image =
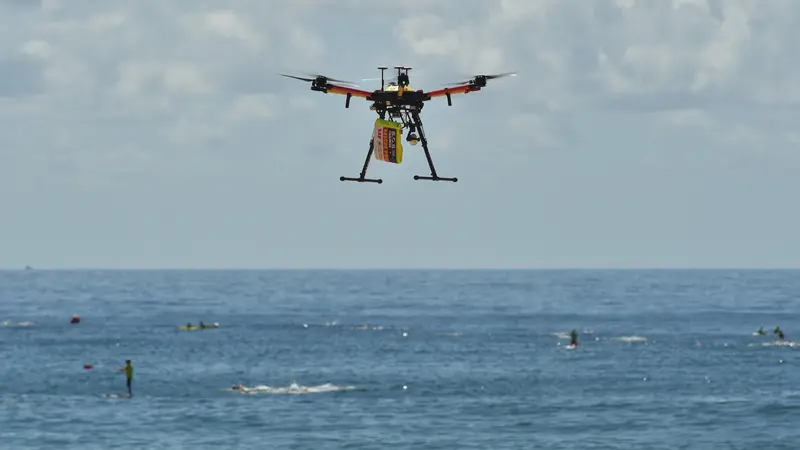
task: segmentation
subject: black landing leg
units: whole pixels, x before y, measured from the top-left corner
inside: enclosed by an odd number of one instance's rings
[[[458,178],[439,177],[434,166],[427,144],[427,140],[423,128],[421,118],[417,112],[413,112],[412,115],[419,137],[431,172],[431,176],[423,176],[415,175],[414,180],[446,181],[457,182]]]
[[[367,182],[380,184],[383,182],[382,179],[372,179],[366,178],[366,174],[371,157],[374,149],[373,145],[373,141],[371,138],[368,152],[361,172],[359,178],[353,178],[341,176],[339,181],[346,181]]]

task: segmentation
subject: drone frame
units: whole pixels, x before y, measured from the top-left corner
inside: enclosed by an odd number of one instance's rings
[[[409,130],[406,140],[413,143],[421,142],[430,171],[430,176],[413,175],[414,180],[445,181],[458,182],[458,177],[439,177],[433,162],[420,115],[426,101],[442,96],[446,97],[448,106],[452,106],[452,95],[472,92],[481,90],[489,79],[510,74],[490,75],[479,75],[470,80],[459,83],[454,87],[425,92],[421,90],[413,91],[407,88],[409,81],[408,71],[413,68],[402,66],[394,66],[397,73],[397,92],[385,90],[384,72],[389,68],[381,65],[381,88],[372,92],[330,83],[330,81],[351,84],[351,83],[333,79],[320,75],[312,79],[280,74],[287,77],[311,82],[311,90],[326,93],[345,95],[345,108],[349,108],[351,97],[360,97],[372,102],[370,109],[374,110],[381,119],[392,118],[400,119],[404,127]],[[340,181],[367,182],[381,184],[383,180],[379,178],[367,178],[367,172],[374,149],[374,139],[370,139],[369,148],[361,171],[358,177],[340,177]],[[418,133],[418,139],[414,133]]]

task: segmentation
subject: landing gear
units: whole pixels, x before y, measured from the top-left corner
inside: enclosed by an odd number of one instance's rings
[[[418,134],[418,139],[421,143],[431,172],[431,176],[425,176],[415,175],[413,180],[445,181],[458,182],[457,178],[442,177],[438,176],[427,145],[427,140],[423,128],[421,119],[417,111],[411,112],[412,130],[416,130]],[[371,138],[368,152],[361,172],[358,178],[340,176],[340,181],[368,182],[373,183],[382,184],[383,180],[366,178],[366,174],[374,149],[374,142]]]
[[[358,178],[354,178],[341,176],[339,180],[343,182],[345,181],[368,182],[382,184],[383,180],[381,179],[372,179],[366,178],[366,174],[370,160],[372,156],[374,148],[373,143],[373,139],[370,140],[369,148],[362,170]]]
[[[417,111],[412,111],[412,119],[415,127],[419,135],[419,141],[421,142],[429,167],[431,172],[431,176],[423,176],[415,175],[414,180],[446,181],[457,182],[458,178],[439,177],[434,166],[427,144],[427,140],[424,131],[421,119]]]

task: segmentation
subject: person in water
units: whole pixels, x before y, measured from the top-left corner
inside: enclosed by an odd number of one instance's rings
[[[205,325],[201,320],[199,323],[199,328],[203,329],[207,327]]]
[[[570,334],[570,346],[578,346],[577,335],[577,331],[574,329],[573,329]]]
[[[773,333],[777,335],[776,338],[777,340],[781,341],[785,340],[785,336],[783,332],[779,327],[780,326],[776,326],[773,332]]]
[[[127,387],[128,393],[132,398],[132,386],[133,368],[131,360],[126,360],[126,365],[119,370],[124,371],[126,376],[127,382]]]
[[[765,335],[766,333],[763,328],[763,326],[762,326],[758,329],[757,334],[760,335]]]

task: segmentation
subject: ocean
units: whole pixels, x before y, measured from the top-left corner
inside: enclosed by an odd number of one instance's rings
[[[800,335],[800,271],[713,270],[349,271],[0,271],[0,448],[149,449],[533,449],[800,449],[800,347],[774,346],[773,328],[780,325],[789,341]],[[108,397],[126,392],[125,377],[119,370],[128,358],[134,363],[133,398]],[[218,329],[180,331],[179,325],[218,322]],[[573,328],[579,332],[580,347],[568,351],[568,334]],[[229,389],[236,384],[260,388],[245,393]],[[81,317],[81,324],[69,324],[74,313]],[[762,325],[767,336],[752,335]]]

